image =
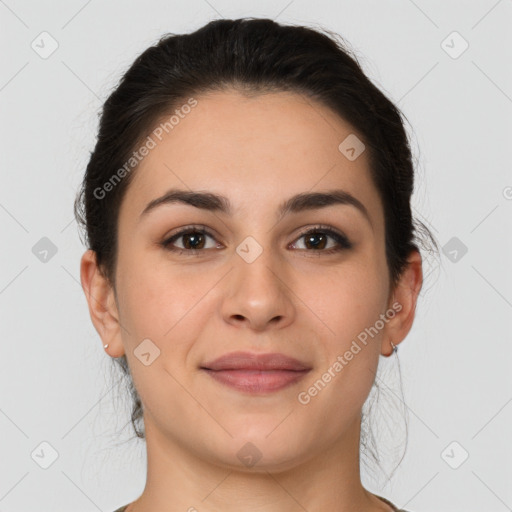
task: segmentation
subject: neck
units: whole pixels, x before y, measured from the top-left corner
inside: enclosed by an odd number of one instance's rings
[[[264,512],[285,512],[331,510],[338,512],[387,512],[392,509],[365,489],[360,482],[359,451],[360,421],[355,421],[335,444],[327,446],[319,453],[298,462],[283,470],[277,470],[269,465],[263,466],[258,464],[250,469],[221,464],[217,461],[207,460],[184,448],[181,444],[165,435],[146,416],[145,420],[147,448],[147,481],[142,495],[128,507],[126,512],[157,512],[163,510],[180,510],[188,512],[233,512],[241,510]]]

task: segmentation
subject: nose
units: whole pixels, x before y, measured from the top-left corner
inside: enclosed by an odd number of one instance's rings
[[[270,250],[264,250],[254,261],[250,262],[237,254],[233,256],[233,267],[223,284],[224,288],[224,294],[222,304],[222,316],[226,322],[234,326],[241,327],[245,326],[252,330],[261,332],[270,329],[282,329],[294,321],[296,310],[293,300],[293,295],[290,273],[286,271],[286,266],[280,263]]]

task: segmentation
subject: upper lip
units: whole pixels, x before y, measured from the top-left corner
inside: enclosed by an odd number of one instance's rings
[[[226,354],[214,360],[204,363],[200,368],[213,370],[217,371],[222,370],[282,370],[299,371],[310,370],[312,367],[296,359],[285,355],[281,353],[267,353],[261,354],[238,351]]]

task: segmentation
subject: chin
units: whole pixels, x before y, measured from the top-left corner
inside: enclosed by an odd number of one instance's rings
[[[285,429],[278,425],[280,420],[272,424],[271,429],[266,426],[260,430],[251,429],[243,435],[237,435],[229,441],[229,448],[234,449],[234,456],[228,463],[232,469],[256,473],[274,472],[285,471],[293,468],[302,460],[307,459],[306,448],[302,442]]]

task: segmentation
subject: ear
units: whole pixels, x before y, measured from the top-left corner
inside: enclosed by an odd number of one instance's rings
[[[124,348],[122,344],[118,311],[115,299],[114,290],[110,283],[101,273],[97,265],[96,253],[89,249],[82,255],[80,266],[80,273],[81,283],[88,303],[89,311],[93,325],[100,336],[104,345],[108,344],[107,352],[113,357],[121,357],[124,353]]]
[[[406,336],[410,330],[414,321],[417,299],[423,283],[422,260],[421,255],[416,249],[409,253],[407,266],[406,266],[395,289],[390,292],[391,300],[387,306],[395,312],[395,316],[387,322],[382,342],[381,349],[382,354],[388,356],[392,355],[392,350],[391,341],[394,345],[398,345]]]

